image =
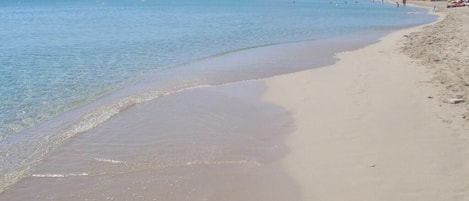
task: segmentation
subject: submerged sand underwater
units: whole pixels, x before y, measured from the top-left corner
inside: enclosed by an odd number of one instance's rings
[[[165,200],[284,200],[299,197],[294,183],[278,162],[288,151],[284,143],[286,135],[293,130],[292,120],[288,118],[287,112],[281,108],[258,100],[263,90],[263,85],[259,80],[242,83],[195,89],[164,97],[154,101],[131,108],[91,132],[78,136],[56,151],[30,172],[31,176],[23,180],[1,196],[1,200]]]

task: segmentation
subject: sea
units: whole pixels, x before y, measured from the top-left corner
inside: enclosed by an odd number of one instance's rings
[[[397,8],[396,4],[365,0],[45,0],[1,0],[0,5],[0,193],[30,175],[31,170],[51,153],[81,134],[88,132],[121,115],[124,111],[169,95],[199,88],[257,79],[324,66],[335,61],[334,53],[358,48],[377,41],[380,37],[393,31],[432,22],[437,18],[423,9],[409,6]]]

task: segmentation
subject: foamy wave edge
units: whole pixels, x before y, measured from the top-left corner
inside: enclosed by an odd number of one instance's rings
[[[42,178],[61,178],[75,176],[87,176],[90,174],[84,173],[71,173],[69,174],[32,174],[31,177]]]
[[[114,103],[103,106],[92,112],[85,114],[78,123],[72,126],[72,128],[66,131],[62,134],[60,138],[55,141],[54,144],[61,144],[65,141],[77,135],[88,131],[100,125],[127,108],[156,99],[160,97],[178,93],[188,90],[199,88],[211,87],[214,85],[198,85],[200,86],[188,87],[169,92],[163,92],[156,91],[148,92],[143,94],[126,97]]]
[[[94,158],[95,161],[107,163],[118,164],[125,163],[125,161],[116,160],[103,158]]]

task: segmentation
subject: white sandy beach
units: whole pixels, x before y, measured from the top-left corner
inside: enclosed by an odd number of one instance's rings
[[[469,200],[469,122],[460,116],[465,112],[466,103],[458,104],[450,104],[444,103],[445,96],[441,95],[443,88],[435,85],[435,70],[421,64],[422,58],[411,58],[401,51],[409,33],[423,30],[428,32],[432,28],[419,27],[396,32],[383,38],[381,42],[358,50],[337,54],[340,61],[331,66],[266,79],[267,89],[264,99],[284,107],[291,112],[295,122],[296,130],[289,138],[287,142],[291,152],[283,161],[288,172],[300,185],[303,200],[340,201],[389,200],[428,201]],[[462,8],[468,13],[469,8]]]
[[[429,25],[393,32],[376,43],[360,49],[337,54],[338,62],[329,66],[258,80],[243,81],[221,86],[195,88],[164,96],[128,108],[91,131],[77,135],[49,153],[29,170],[28,175],[0,194],[1,201],[21,200],[162,200],[283,201],[469,201],[469,25],[465,20],[469,19],[469,8],[445,9],[445,3],[411,2],[426,6],[437,5],[442,19]],[[283,66],[311,66],[333,62],[327,58],[333,53],[325,47],[344,45],[351,49],[360,42],[354,38],[334,44],[327,42],[305,42],[258,48],[200,61],[194,67],[227,65],[231,62],[234,68],[244,67],[254,74],[265,70],[251,66],[266,65],[275,73],[282,73]],[[464,101],[455,105],[448,103],[451,98]]]

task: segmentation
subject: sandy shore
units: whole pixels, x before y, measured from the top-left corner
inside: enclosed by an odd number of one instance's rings
[[[469,25],[466,20],[469,19],[469,7],[456,8],[446,9],[447,2],[430,2],[412,1],[412,3],[424,6],[436,6],[439,14],[445,15],[444,19],[432,26],[425,27],[420,31],[409,34],[402,47],[403,52],[412,58],[415,58],[420,65],[425,67],[430,74],[432,74],[428,84],[439,89],[434,95],[445,109],[451,110],[455,105],[444,104],[450,99],[459,98],[465,100],[463,104],[458,104],[456,111],[445,115],[446,120],[450,122],[455,118],[464,118],[469,120],[469,39],[467,35],[469,31]]]
[[[146,104],[130,108],[90,132],[77,136],[65,146],[58,148],[32,170],[30,175],[0,195],[0,200],[242,200],[364,201],[436,201],[469,200],[469,85],[469,42],[467,36],[469,25],[462,23],[469,16],[469,8],[445,9],[445,3],[412,2],[425,6],[437,5],[443,19],[430,25],[395,32],[385,37],[378,43],[356,50],[337,54],[338,62],[330,66],[260,80],[189,90],[159,98]],[[216,60],[221,63],[238,58],[255,58],[257,63],[241,63],[249,67],[268,61],[271,68],[294,63],[309,66],[312,55],[326,58],[329,52],[320,48],[315,52],[308,48],[317,43],[286,44],[278,49],[252,50]],[[264,89],[263,82],[267,87],[262,99],[277,105],[266,104],[257,100]],[[449,99],[463,99],[462,103],[450,104]],[[197,65],[216,64],[213,59]],[[285,137],[290,153],[283,144]],[[259,51],[273,52],[271,54],[259,54]],[[259,55],[266,55],[259,62]],[[295,132],[286,136],[295,127]],[[327,60],[320,63],[331,63]]]
[[[264,99],[284,107],[291,112],[297,129],[286,142],[292,151],[283,161],[288,172],[300,185],[303,200],[358,200],[387,200],[391,201],[404,200],[414,201],[445,200],[469,200],[469,122],[463,118],[468,104],[450,104],[445,100],[456,95],[463,99],[467,97],[467,87],[460,81],[468,78],[458,72],[466,72],[469,67],[468,57],[467,38],[462,38],[461,27],[469,8],[458,8],[458,10],[445,11],[446,17],[440,21],[428,26],[399,31],[387,36],[380,42],[358,50],[337,54],[340,61],[331,66],[266,79],[267,89]],[[428,37],[444,37],[446,42],[433,39],[436,44],[430,45],[421,41]],[[458,91],[448,90],[448,84],[457,83]],[[438,55],[440,59],[435,59],[433,53]],[[440,79],[449,80],[440,84]],[[467,25],[463,25],[463,29],[467,31]]]

